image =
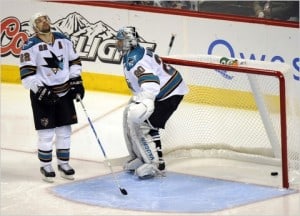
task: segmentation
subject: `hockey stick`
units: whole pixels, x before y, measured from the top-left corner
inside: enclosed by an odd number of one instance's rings
[[[118,179],[117,179],[113,170],[110,162],[107,157],[103,147],[99,139],[95,129],[90,118],[87,113],[86,109],[81,99],[80,95],[77,95],[76,98],[77,101],[79,101],[85,114],[88,121],[91,127],[99,145],[106,161],[109,167],[111,172],[113,175],[114,180],[116,184],[120,190],[120,191],[123,195],[127,195],[128,194],[126,190],[126,189],[120,187],[120,185]]]
[[[170,53],[173,46],[173,43],[176,35],[174,34],[172,34],[169,45],[169,47],[167,55],[168,57]]]

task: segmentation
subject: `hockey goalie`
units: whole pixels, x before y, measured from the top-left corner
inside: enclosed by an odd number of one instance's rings
[[[177,108],[184,96],[189,91],[181,75],[176,69],[169,65],[163,63],[162,59],[155,53],[141,46],[139,42],[139,37],[135,27],[124,27],[117,32],[116,40],[117,38],[116,46],[123,58],[123,63],[124,75],[128,85],[133,95],[124,111],[123,118],[124,135],[130,158],[124,165],[125,170],[136,174],[139,178],[144,179],[151,178],[164,173],[165,169],[165,163],[163,156],[159,130],[165,128],[165,124]]]

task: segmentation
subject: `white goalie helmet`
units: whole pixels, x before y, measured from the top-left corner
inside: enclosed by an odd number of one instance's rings
[[[119,52],[125,53],[133,48],[137,46],[138,42],[138,34],[135,29],[135,27],[134,27],[128,26],[130,27],[125,27],[120,29],[117,33],[116,37],[117,41],[116,46]]]
[[[50,23],[51,23],[49,16],[45,13],[41,12],[36,12],[38,13],[33,14],[30,19],[30,24],[34,31],[38,30],[37,29],[36,22],[38,18],[45,17],[46,20]]]

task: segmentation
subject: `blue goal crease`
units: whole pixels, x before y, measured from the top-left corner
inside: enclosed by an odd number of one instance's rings
[[[152,212],[205,213],[219,211],[240,206],[295,193],[295,190],[278,188],[245,183],[235,182],[185,174],[181,174],[173,172],[167,172],[167,177],[161,177],[145,180],[141,180],[127,172],[116,173],[121,187],[127,190],[128,195],[121,194],[119,189],[114,180],[112,174],[74,182],[56,186],[51,189],[54,194],[62,198],[81,203],[109,208]]]

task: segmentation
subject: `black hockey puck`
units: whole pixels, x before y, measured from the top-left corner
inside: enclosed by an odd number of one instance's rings
[[[278,176],[278,172],[271,172],[271,176]]]

